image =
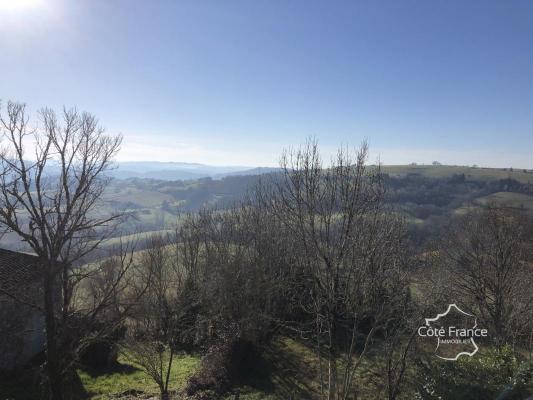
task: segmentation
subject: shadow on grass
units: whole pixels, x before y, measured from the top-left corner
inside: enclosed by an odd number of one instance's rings
[[[12,371],[6,371],[0,372],[0,399],[33,400],[47,398],[47,391],[45,385],[42,384],[43,376],[39,368],[23,368]],[[65,378],[63,389],[66,398],[70,400],[84,400],[90,398],[90,394],[86,392],[80,379],[77,374],[73,373]]]
[[[98,368],[98,369],[82,366],[79,369],[86,373],[92,378],[96,378],[100,376],[105,375],[116,373],[125,374],[131,374],[141,370],[136,367],[129,364],[125,364],[118,362],[116,362],[111,365],[107,367],[103,368]]]
[[[247,351],[239,370],[239,381],[235,383],[232,393],[244,395],[249,394],[257,394],[267,395],[269,399],[312,399],[316,397],[316,390],[309,384],[313,379],[312,372],[312,366],[306,364],[300,355],[282,345],[271,345],[264,348],[252,348]]]
[[[262,354],[261,350],[259,350],[254,346],[250,346],[245,353],[241,363],[239,366],[239,377],[238,382],[234,382],[240,386],[246,386],[267,393],[274,393],[275,386],[271,378],[274,370],[273,365]]]
[[[315,392],[313,388],[306,383],[312,379],[307,374],[307,370],[310,366],[302,366],[301,360],[300,360],[292,354],[278,352],[274,354],[270,354],[271,363],[275,366],[275,372],[273,375],[277,387],[277,391],[282,395],[282,398],[291,399],[299,399],[303,398],[310,399],[314,398]]]
[[[15,371],[4,371],[0,372],[0,399],[10,399],[31,400],[41,398],[41,394],[42,389],[39,383],[39,377],[37,371],[30,369],[22,369]]]

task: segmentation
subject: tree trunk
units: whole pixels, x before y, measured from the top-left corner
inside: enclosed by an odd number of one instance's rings
[[[330,356],[329,364],[328,389],[328,400],[335,400],[336,398],[336,388],[337,374],[336,359],[334,356]]]
[[[50,400],[63,400],[62,379],[60,361],[60,357],[57,344],[57,331],[55,315],[54,277],[47,271],[44,281],[44,303],[45,317],[46,339],[46,350],[47,358],[46,369],[49,387],[49,396]]]
[[[336,324],[334,320],[330,321],[329,334],[329,349],[328,353],[329,357],[328,368],[328,400],[333,400],[337,399],[337,358],[338,358],[336,350]]]

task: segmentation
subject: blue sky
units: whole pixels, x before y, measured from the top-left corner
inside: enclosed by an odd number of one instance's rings
[[[26,102],[30,108],[73,106],[95,113],[110,133],[124,133],[124,144],[119,159],[198,162],[222,165],[276,165],[281,149],[303,143],[308,136],[316,136],[328,156],[339,145],[355,146],[366,137],[370,142],[372,159],[379,157],[384,164],[440,161],[444,163],[533,168],[533,1],[283,1],[251,0],[247,1],[19,0],[0,0],[0,98]]]

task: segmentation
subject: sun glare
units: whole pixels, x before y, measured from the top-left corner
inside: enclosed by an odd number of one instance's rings
[[[0,0],[0,11],[11,11],[24,10],[31,9],[41,4],[44,0]]]

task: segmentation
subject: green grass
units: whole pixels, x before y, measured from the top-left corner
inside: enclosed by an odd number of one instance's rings
[[[476,199],[474,203],[481,205],[486,205],[492,203],[499,205],[505,205],[513,208],[522,209],[522,208],[530,212],[533,212],[533,196],[525,194],[520,193],[506,192],[499,192],[486,196]]]
[[[104,241],[101,245],[102,248],[109,247],[117,246],[121,244],[125,245],[131,243],[135,243],[138,241],[145,240],[150,238],[154,235],[159,235],[165,237],[166,235],[174,233],[176,231],[169,229],[162,229],[158,230],[148,231],[126,235],[110,238]]]
[[[261,350],[261,354],[254,354],[252,361],[248,360],[244,374],[241,378],[241,382],[228,393],[224,399],[233,400],[238,392],[240,400],[283,400],[291,398],[296,399],[315,399],[318,388],[316,377],[317,359],[313,351],[304,344],[291,338],[280,337]]]
[[[504,206],[514,208],[518,210],[524,210],[533,215],[533,196],[525,194],[512,192],[497,192],[489,195],[477,198],[470,204],[461,206],[453,211],[456,215],[463,215],[470,211],[473,211],[489,204],[493,204],[499,206]]]
[[[137,391],[152,395],[156,395],[160,392],[157,384],[138,366],[121,356],[119,358],[120,366],[113,371],[99,374],[92,374],[86,371],[78,370],[78,374],[84,389],[88,393],[90,400],[101,400],[108,399],[113,395],[123,393],[127,391]],[[169,389],[171,391],[177,391],[183,388],[187,380],[197,369],[200,361],[199,357],[186,355],[177,357],[174,362],[171,371]]]
[[[69,389],[66,397],[73,400],[103,400],[112,399],[125,392],[136,392],[151,396],[159,395],[159,387],[139,366],[119,355],[119,364],[111,370],[95,372],[81,369],[77,370],[77,379],[68,384]],[[44,397],[38,383],[39,379],[37,375],[33,375],[28,371],[19,371],[8,375],[0,375],[0,400],[35,400]],[[181,390],[190,376],[196,371],[200,363],[200,357],[189,355],[183,355],[175,358],[171,371],[169,389],[172,392]]]
[[[133,204],[140,207],[154,207],[160,205],[165,201],[171,203],[175,200],[172,195],[153,190],[143,190],[131,185],[123,187],[119,186],[111,187],[104,193],[104,201],[110,201]]]
[[[265,400],[286,399],[290,396],[297,398],[315,399],[319,389],[316,377],[317,357],[313,350],[301,342],[287,337],[283,337],[276,340],[266,348],[260,358],[256,360],[242,380],[241,384],[234,388],[224,399],[232,400],[237,392],[241,400]],[[94,374],[81,370],[77,370],[84,390],[90,400],[105,400],[110,399],[115,395],[129,391],[138,391],[150,395],[156,395],[160,392],[154,381],[134,363],[120,355],[119,360],[120,365],[115,370],[104,373]],[[177,358],[171,371],[170,391],[178,391],[183,388],[187,378],[193,374],[199,366],[200,358],[188,355]]]
[[[533,172],[529,171],[524,173],[522,169],[515,169],[512,171],[499,168],[481,168],[477,167],[440,165],[441,166],[425,165],[383,165],[382,171],[391,175],[402,176],[409,174],[419,174],[423,176],[435,178],[444,178],[453,176],[455,174],[464,174],[467,180],[470,179],[493,180],[511,178],[524,183],[533,183]]]
[[[259,400],[312,399],[320,399],[320,386],[318,374],[319,359],[312,345],[292,338],[281,337],[274,340],[267,348],[263,349],[261,359],[250,373],[251,377],[244,379],[243,383],[234,389],[225,399],[230,400],[238,391],[240,399],[251,400]],[[382,366],[382,360],[378,357],[370,356],[370,358],[362,361],[361,367],[357,370],[355,379],[361,398],[375,398],[375,386],[371,384],[372,376],[378,365]],[[340,359],[337,364],[339,373],[344,370],[343,363]],[[324,371],[328,370],[327,365],[323,364]]]
[[[252,363],[248,364],[241,376],[241,382],[232,389],[223,399],[233,400],[238,392],[240,400],[268,400],[305,399],[311,400],[319,398],[318,359],[311,344],[286,337],[280,337],[252,357]],[[131,393],[138,393],[144,396],[157,396],[159,391],[157,385],[136,365],[123,357],[119,357],[120,364],[111,371],[95,373],[78,370],[79,384],[79,400],[108,400],[126,392]],[[382,379],[384,360],[380,352],[371,352],[362,362],[355,377],[355,381],[360,399],[386,398]],[[186,355],[177,357],[171,372],[171,381],[170,390],[175,392],[183,389],[186,381],[199,367],[200,359],[195,356]],[[37,387],[32,387],[30,381],[14,380],[7,383],[0,381],[0,399],[33,400],[40,397]],[[414,394],[414,384],[419,378],[417,370],[413,364],[409,364],[406,376],[406,385],[399,398],[403,400],[413,399]],[[488,350],[484,347],[474,360],[462,360],[467,364],[471,362],[482,367],[495,368],[484,364],[484,360]],[[433,343],[419,343],[417,351],[431,355],[434,350]],[[532,381],[527,386],[528,393],[533,393]],[[338,365],[339,373],[344,368],[341,361]]]

